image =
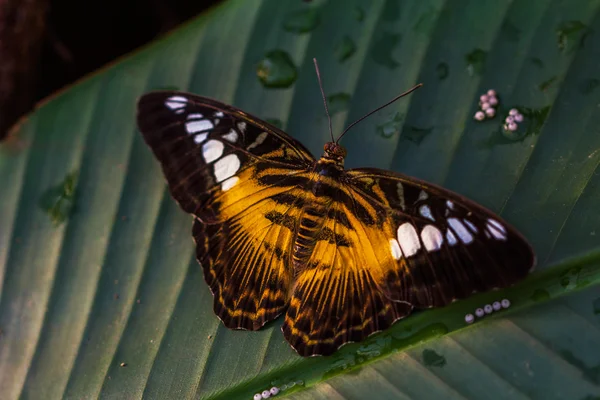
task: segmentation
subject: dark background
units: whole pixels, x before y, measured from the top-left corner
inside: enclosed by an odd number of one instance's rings
[[[19,117],[31,111],[36,103],[60,89],[117,58],[145,44],[175,28],[180,24],[216,5],[223,0],[0,0],[0,138],[4,137]]]

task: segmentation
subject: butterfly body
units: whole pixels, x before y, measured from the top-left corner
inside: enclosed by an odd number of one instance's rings
[[[201,96],[172,91],[146,93],[138,103],[138,127],[160,163],[172,196],[194,219],[192,234],[196,244],[196,254],[214,298],[214,312],[228,328],[256,330],[285,313],[282,330],[287,341],[302,356],[329,355],[346,343],[362,341],[371,334],[385,329],[417,308],[440,307],[475,293],[509,286],[526,276],[536,263],[534,252],[523,236],[499,217],[473,202],[438,186],[393,172],[370,168],[344,170],[345,148],[334,142],[325,143],[323,156],[318,160],[299,142],[282,131],[239,109]]]

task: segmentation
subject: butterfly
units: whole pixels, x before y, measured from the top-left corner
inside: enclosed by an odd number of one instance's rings
[[[376,332],[384,330],[416,309],[440,307],[478,292],[507,287],[522,279],[535,267],[536,258],[531,246],[518,231],[492,212],[457,194],[436,185],[395,172],[372,168],[344,169],[345,149],[334,140],[325,144],[323,154],[318,160],[297,140],[276,127],[240,109],[206,97],[179,91],[155,91],[144,94],[138,101],[137,125],[145,141],[160,164],[171,195],[183,210],[193,216],[192,234],[196,245],[196,256],[214,298],[214,312],[227,328],[256,330],[285,313],[281,329],[286,340],[300,356],[330,355],[347,342],[359,342]]]

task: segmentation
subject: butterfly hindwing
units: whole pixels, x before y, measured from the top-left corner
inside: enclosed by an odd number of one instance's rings
[[[381,285],[385,282],[387,262],[379,258],[378,246],[385,241],[385,235],[377,229],[378,209],[358,199],[353,199],[351,190],[336,182],[328,182],[333,200],[325,215],[320,231],[314,249],[304,266],[298,270],[290,303],[282,328],[285,338],[301,356],[330,355],[345,343],[362,341],[370,335],[389,327],[396,321],[409,315],[413,308],[410,303],[403,301],[394,301],[387,297]]]

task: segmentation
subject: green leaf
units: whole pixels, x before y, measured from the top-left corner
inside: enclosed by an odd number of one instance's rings
[[[600,6],[598,2],[545,0],[533,2],[401,0],[284,2],[277,0],[230,0],[147,47],[84,80],[42,104],[0,148],[0,394],[0,398],[197,398],[246,399],[276,385],[292,398],[486,398],[592,398],[600,396],[600,173],[600,116],[599,112]],[[425,87],[361,123],[344,137],[348,168],[369,166],[396,170],[445,186],[501,214],[533,242],[540,265],[528,279],[508,290],[477,295],[444,308],[418,312],[365,342],[348,345],[329,358],[299,358],[282,338],[279,319],[258,332],[230,331],[212,313],[212,298],[194,256],[190,216],[183,213],[168,194],[160,168],[135,127],[135,100],[146,91],[171,86],[213,97],[266,119],[276,120],[318,156],[329,135],[311,58],[318,58],[327,96],[344,95],[332,123],[335,132],[416,83],[423,82]],[[480,95],[493,87],[501,100],[494,119],[474,121]],[[503,298],[511,299],[511,307],[467,326],[463,317],[478,307]],[[526,117],[518,132],[509,134],[501,128],[510,108],[518,108]],[[41,206],[49,193],[72,202],[67,209]],[[351,57],[340,57],[339,43],[350,38],[355,46]]]

